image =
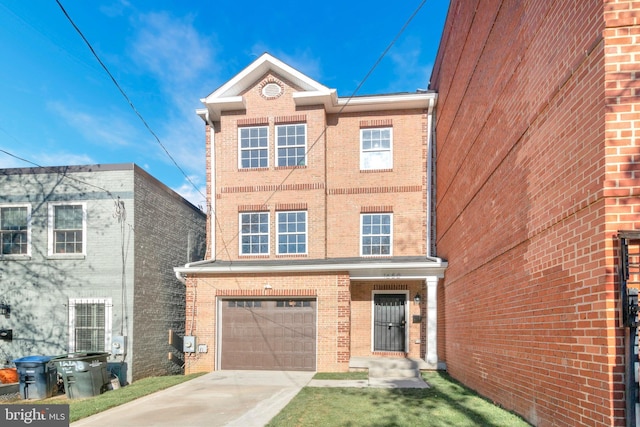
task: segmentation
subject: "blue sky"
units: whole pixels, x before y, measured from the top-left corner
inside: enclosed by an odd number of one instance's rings
[[[190,180],[205,194],[205,155],[203,122],[195,114],[201,99],[234,76],[261,54],[267,52],[326,86],[337,89],[340,97],[350,96],[423,0],[404,0],[400,2],[337,0],[314,2],[282,0],[278,2],[236,1],[227,2],[195,1],[59,0],[140,114]],[[41,166],[51,166],[134,162],[197,205],[205,206],[203,198],[167,155],[102,68],[54,0],[0,0],[0,149]],[[427,88],[449,2],[445,0],[426,0],[412,21],[359,91],[357,95],[414,91]],[[0,151],[0,168],[34,166]]]

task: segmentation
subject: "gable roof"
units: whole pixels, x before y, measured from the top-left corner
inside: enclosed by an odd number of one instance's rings
[[[296,106],[323,105],[327,113],[363,111],[374,111],[388,109],[413,108],[433,108],[437,95],[432,91],[423,92],[385,95],[362,96],[345,98],[338,98],[336,89],[329,88],[321,84],[269,54],[264,53],[238,74],[206,97],[201,99],[206,108],[196,110],[197,114],[204,120],[208,122],[219,120],[222,111],[244,110],[247,108],[245,99],[241,94],[255,84],[257,80],[270,71],[289,81],[301,89],[292,95]]]

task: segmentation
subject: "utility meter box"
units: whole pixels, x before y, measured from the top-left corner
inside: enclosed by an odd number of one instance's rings
[[[196,351],[196,337],[194,336],[184,336],[183,341],[183,352],[186,353],[192,353]]]
[[[126,336],[115,336],[112,338],[111,353],[113,355],[121,355],[125,354],[126,350]]]

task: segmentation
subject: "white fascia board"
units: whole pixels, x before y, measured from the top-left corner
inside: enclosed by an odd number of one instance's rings
[[[435,103],[436,93],[417,93],[415,94],[381,95],[377,96],[369,96],[346,98],[338,98],[335,110],[331,113],[339,111],[348,112],[374,111],[408,109],[427,109]]]
[[[337,93],[335,89],[331,90],[317,91],[296,92],[291,95],[297,107],[298,106],[323,105],[326,111],[333,110],[337,104]]]
[[[230,80],[217,89],[201,101],[206,104],[217,101],[218,99],[226,97],[233,97],[238,95],[255,83],[255,81],[270,71],[290,81],[305,91],[329,91],[328,88],[272,56],[266,52]]]
[[[232,97],[218,98],[214,101],[205,103],[207,109],[197,109],[196,112],[201,118],[205,119],[206,113],[208,111],[210,120],[215,121],[219,120],[220,116],[223,111],[229,111],[242,110],[246,109],[246,102],[243,96],[234,96]]]
[[[237,274],[260,273],[287,273],[316,272],[349,271],[351,280],[388,279],[418,279],[430,276],[444,277],[444,272],[448,263],[438,258],[433,257],[423,262],[408,262],[400,263],[396,262],[346,263],[319,264],[271,265],[267,266],[261,265],[233,265],[215,266],[205,265],[211,261],[203,261],[187,264],[183,267],[173,268],[177,273],[190,275],[205,274]]]

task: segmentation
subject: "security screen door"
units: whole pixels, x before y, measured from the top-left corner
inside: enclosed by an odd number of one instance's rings
[[[406,296],[403,294],[374,294],[374,351],[405,351],[405,310]]]

